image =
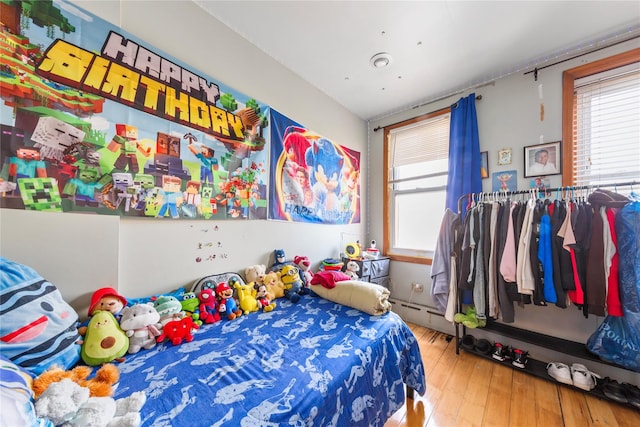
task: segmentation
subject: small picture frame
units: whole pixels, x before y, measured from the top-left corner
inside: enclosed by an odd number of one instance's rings
[[[540,177],[561,174],[561,162],[562,158],[561,153],[561,141],[552,142],[552,143],[532,145],[524,147],[524,177]]]
[[[498,151],[498,164],[499,166],[504,165],[508,165],[512,163],[512,149],[510,148],[504,148],[499,150]]]
[[[481,178],[484,179],[489,178],[489,168],[488,163],[489,165],[488,158],[488,151],[484,151],[480,153],[481,159]]]

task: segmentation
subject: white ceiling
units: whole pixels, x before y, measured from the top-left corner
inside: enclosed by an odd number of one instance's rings
[[[363,119],[370,120],[470,89],[516,72],[525,72],[577,54],[640,34],[640,1],[257,1],[226,1],[194,0],[198,5],[263,51]],[[369,59],[378,52],[388,52],[394,60],[386,69],[373,69]]]

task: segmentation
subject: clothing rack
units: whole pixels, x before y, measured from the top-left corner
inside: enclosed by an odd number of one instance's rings
[[[622,369],[628,368],[605,361],[590,353],[582,343],[519,328],[499,322],[487,321],[486,326],[482,328],[489,333],[495,334],[556,351],[596,363],[613,366]],[[594,185],[572,186],[566,186],[554,188],[547,188],[543,190],[549,197],[553,193],[565,195],[577,190],[595,190],[606,187],[620,188],[631,187],[632,191],[634,185],[640,185],[640,181],[634,180],[629,182]],[[471,202],[483,201],[484,197],[495,195],[502,197],[523,194],[539,194],[540,189],[532,188],[527,190],[491,192],[469,193],[462,196],[458,199],[458,214],[462,214],[462,205],[465,199]],[[540,378],[553,381],[547,373],[546,362],[529,358],[525,372]],[[455,323],[456,354],[459,354],[462,344],[462,338],[467,332],[467,327],[460,323]],[[475,349],[464,348],[466,352],[470,352],[476,355],[501,364],[511,366],[510,361],[498,362],[490,354],[482,353]],[[603,399],[610,399],[598,388],[591,390],[591,394]],[[457,295],[456,306],[458,314],[462,312],[462,296]]]
[[[470,193],[460,196],[457,203],[458,209],[458,214],[462,213],[462,204],[466,198],[469,202],[476,201],[476,197],[481,197],[495,195],[502,197],[523,194],[530,194],[534,193],[538,194],[541,190],[538,188],[531,188],[526,190],[506,191],[490,192]],[[636,180],[628,182],[592,185],[572,186],[565,186],[553,188],[545,188],[544,191],[550,193],[556,192],[556,195],[560,193],[565,194],[569,192],[585,190],[594,190],[603,187],[612,187],[616,188],[630,186],[632,189],[634,185],[640,185],[640,181],[634,181]]]

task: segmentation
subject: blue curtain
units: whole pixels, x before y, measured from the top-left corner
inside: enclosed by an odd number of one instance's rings
[[[458,199],[464,194],[482,192],[481,163],[478,130],[475,102],[475,92],[466,97],[461,99],[451,107],[449,154],[449,169],[446,196],[446,207],[458,213]],[[462,209],[464,217],[465,206],[463,203]]]

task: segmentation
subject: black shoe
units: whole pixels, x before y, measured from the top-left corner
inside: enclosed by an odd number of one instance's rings
[[[513,357],[512,364],[517,367],[523,369],[525,368],[528,361],[528,352],[518,349],[514,349],[512,355],[513,353]]]
[[[462,337],[461,343],[461,347],[466,350],[469,351],[473,351],[476,343],[476,340],[474,336],[467,334]]]
[[[492,351],[492,346],[488,340],[484,339],[478,339],[476,343],[475,348],[479,353],[487,355],[491,353]]]

